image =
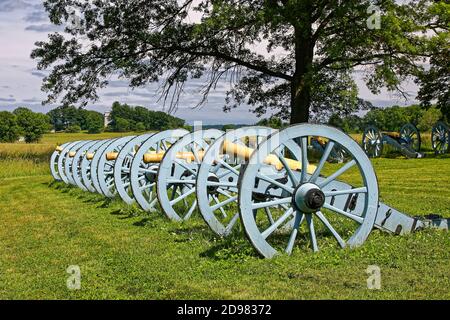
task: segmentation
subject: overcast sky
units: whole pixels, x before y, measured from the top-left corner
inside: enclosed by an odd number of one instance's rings
[[[58,27],[51,25],[40,0],[0,0],[0,110],[6,110],[11,111],[19,106],[26,106],[35,111],[48,112],[53,106],[42,106],[41,102],[46,95],[39,90],[45,73],[36,69],[36,62],[29,57],[35,42],[46,39],[48,33],[58,31]],[[224,99],[228,86],[226,82],[219,83],[218,87],[210,94],[207,104],[200,109],[191,109],[199,102],[200,96],[198,92],[202,83],[198,81],[189,81],[186,85],[185,90],[186,94],[181,97],[179,109],[175,115],[186,120],[190,123],[197,119],[207,124],[240,123],[245,124],[254,123],[257,119],[249,110],[249,106],[242,106],[229,113],[223,113],[222,108],[224,103]],[[134,105],[141,105],[153,110],[163,110],[161,103],[157,103],[158,95],[154,93],[159,85],[151,84],[143,88],[131,90],[125,81],[113,81],[110,86],[100,92],[100,100],[87,108],[103,112],[109,111],[113,101],[118,101]],[[409,101],[391,94],[384,92],[376,96],[371,94],[361,80],[357,80],[360,90],[360,96],[377,106],[408,105],[415,102],[414,98],[417,90],[415,86],[409,83],[404,84],[411,97]]]

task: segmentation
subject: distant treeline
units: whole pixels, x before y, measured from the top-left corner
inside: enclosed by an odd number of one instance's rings
[[[128,132],[161,131],[169,129],[184,128],[192,130],[192,127],[185,125],[185,121],[162,112],[149,110],[140,106],[131,106],[114,101],[109,117],[109,122],[106,128],[104,115],[98,112],[70,106],[58,107],[45,114],[34,112],[26,108],[19,108],[11,112],[4,111],[0,113],[0,142],[15,142],[22,136],[26,142],[37,142],[45,132],[52,130],[76,133],[83,130],[92,133],[99,133],[103,130],[117,132]],[[380,130],[397,131],[405,124],[409,122],[414,124],[422,131],[429,131],[436,122],[444,118],[440,110],[433,107],[425,109],[417,105],[406,107],[395,106],[388,108],[373,109],[363,116],[353,115],[346,116],[332,115],[327,124],[340,128],[348,133],[355,133],[362,132],[367,125],[376,125]],[[275,117],[259,120],[256,125],[280,129],[289,125]],[[226,125],[205,125],[204,129],[213,128],[220,129],[224,131],[245,126],[236,124],[228,124]]]
[[[39,141],[43,134],[51,129],[49,116],[41,113],[36,113],[26,108],[20,107],[11,112],[4,111],[0,112],[0,142],[14,142],[18,141],[20,137],[24,138],[25,142],[30,143]]]
[[[339,128],[348,133],[361,133],[369,125],[373,125],[384,131],[399,131],[404,124],[408,123],[412,123],[417,126],[420,131],[430,131],[435,123],[440,120],[445,120],[440,110],[433,107],[426,109],[418,105],[413,105],[408,107],[393,106],[393,107],[374,109],[368,112],[364,116],[352,115],[344,116],[335,114],[330,117],[327,124]],[[255,125],[271,127],[277,129],[286,128],[289,124],[280,120],[279,118],[273,117],[267,119],[263,119]],[[228,128],[229,124],[223,127]]]
[[[141,106],[131,106],[114,101],[109,117],[109,123],[105,129],[105,122],[104,115],[95,111],[89,111],[84,109],[71,106],[58,107],[49,112],[49,114],[53,128],[57,131],[66,131],[73,132],[85,130],[91,133],[98,133],[104,130],[108,131],[117,132],[164,130],[173,128],[184,127],[184,120],[180,119],[159,111],[153,111]]]
[[[399,131],[404,124],[408,123],[412,123],[417,126],[420,131],[430,131],[435,123],[443,118],[443,116],[440,110],[433,107],[426,109],[417,105],[413,105],[408,107],[403,107],[395,106],[387,108],[373,109],[361,117],[356,115],[351,115],[344,117],[336,115],[332,115],[327,124],[343,129],[346,133],[353,133],[362,132],[367,125],[374,125],[381,130],[390,131]]]
[[[144,107],[138,106],[133,107],[126,104],[121,104],[118,102],[114,102],[112,108],[110,115],[110,121],[107,130],[117,132],[138,131],[151,131],[156,130],[161,131],[169,129],[181,128],[185,126],[185,121],[181,119],[160,111],[152,111]]]

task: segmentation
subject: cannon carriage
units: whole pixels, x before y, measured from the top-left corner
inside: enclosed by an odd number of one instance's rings
[[[388,145],[401,153],[408,158],[423,158],[424,154],[420,152],[421,148],[421,136],[417,127],[410,123],[408,123],[403,126],[399,132],[382,132],[376,127],[371,125],[365,128],[362,138],[362,146],[364,150],[370,158],[376,158],[381,156],[385,145]]]

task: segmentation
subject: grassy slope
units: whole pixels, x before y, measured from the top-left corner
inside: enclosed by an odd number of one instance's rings
[[[14,299],[21,298],[143,298],[147,299],[198,298],[264,298],[287,299],[320,298],[431,298],[450,298],[450,238],[448,233],[431,230],[400,237],[392,236],[374,231],[362,248],[351,250],[326,248],[316,255],[306,250],[295,250],[293,256],[266,260],[259,258],[246,240],[237,235],[232,239],[223,240],[215,238],[199,218],[182,225],[169,222],[158,214],[146,215],[132,208],[127,208],[119,202],[106,202],[102,197],[57,184],[51,184],[46,162],[36,162],[30,170],[28,160],[0,160],[0,281],[0,298]],[[378,176],[383,201],[399,209],[412,214],[441,213],[450,218],[450,196],[447,189],[450,184],[450,158],[413,160],[395,159],[376,159],[374,163]],[[382,291],[367,291],[365,269],[372,264],[380,266],[382,274]],[[69,291],[66,287],[68,265],[80,265],[82,274],[82,291]]]

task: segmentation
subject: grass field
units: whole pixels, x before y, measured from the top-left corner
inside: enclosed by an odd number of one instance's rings
[[[315,254],[306,249],[296,249],[291,257],[281,256],[271,260],[261,259],[241,233],[224,240],[214,236],[198,216],[184,224],[169,222],[160,214],[147,214],[133,207],[127,207],[118,201],[107,201],[102,197],[52,182],[47,163],[49,154],[56,144],[79,139],[98,139],[106,136],[55,134],[46,136],[40,145],[0,145],[0,299],[9,299],[259,299],[450,299],[450,235],[446,232],[430,230],[399,237],[374,231],[362,247],[351,250],[326,248]],[[412,215],[435,213],[450,217],[450,157],[408,160],[393,156],[372,161],[378,176],[382,201]],[[382,290],[368,290],[366,269],[371,264],[381,268]],[[67,289],[66,281],[70,275],[65,271],[72,264],[81,268],[81,290],[73,291]]]

